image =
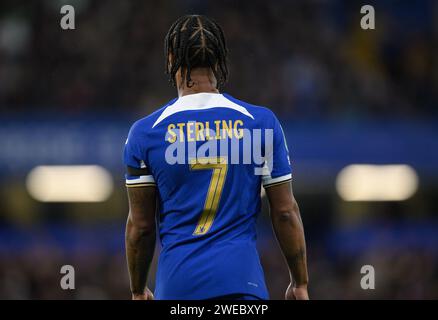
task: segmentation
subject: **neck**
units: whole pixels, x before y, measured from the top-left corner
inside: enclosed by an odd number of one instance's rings
[[[181,97],[187,95],[199,93],[220,93],[216,87],[217,83],[215,76],[210,68],[196,68],[191,71],[191,82],[192,86],[188,87],[186,81],[182,81],[181,77],[178,77],[177,81],[178,85],[178,96]]]

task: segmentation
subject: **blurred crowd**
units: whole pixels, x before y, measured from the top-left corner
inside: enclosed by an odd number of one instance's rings
[[[271,107],[283,118],[347,118],[428,117],[436,113],[438,76],[437,51],[438,23],[438,2],[430,0],[411,2],[371,1],[376,11],[376,29],[365,31],[360,28],[360,8],[363,4],[358,1],[268,1],[262,0],[234,1],[230,0],[218,1],[187,0],[183,1],[122,1],[74,0],[67,2],[75,7],[76,30],[64,31],[59,26],[61,1],[25,1],[3,0],[0,5],[0,112],[46,111],[50,113],[113,112],[148,114],[176,95],[164,74],[163,39],[171,23],[183,13],[201,13],[211,16],[222,24],[228,40],[230,52],[231,79],[225,91],[244,100]]]
[[[129,283],[124,255],[122,249],[118,252],[106,252],[101,250],[93,252],[66,254],[57,246],[37,247],[28,248],[26,252],[0,257],[0,299],[130,299]],[[438,287],[436,283],[438,264],[437,256],[423,250],[397,252],[393,250],[366,250],[355,256],[334,257],[326,254],[322,245],[312,244],[309,251],[310,294],[312,299],[429,299],[438,297]],[[284,299],[284,293],[289,281],[287,270],[282,256],[273,238],[264,241],[260,246],[260,253],[265,272],[265,276],[271,299]],[[359,271],[364,264],[373,264],[376,274],[375,290],[363,290],[360,285],[362,275]],[[60,268],[67,263],[75,268],[75,290],[62,290],[60,284],[61,279]],[[155,260],[151,273],[150,288],[154,289]]]

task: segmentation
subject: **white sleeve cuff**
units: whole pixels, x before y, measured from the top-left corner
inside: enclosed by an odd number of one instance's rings
[[[138,178],[130,179],[126,179],[126,186],[129,187],[136,187],[151,186],[155,186],[156,184],[154,179],[152,175],[147,175],[145,176],[139,176]]]
[[[264,188],[265,188],[290,181],[292,178],[291,174],[287,174],[279,177],[273,178],[269,175],[263,176],[262,179],[262,183]]]

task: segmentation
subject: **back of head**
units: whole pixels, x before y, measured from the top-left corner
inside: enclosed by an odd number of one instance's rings
[[[214,21],[202,15],[187,15],[178,19],[170,28],[165,38],[165,56],[166,61],[165,70],[174,86],[176,81],[175,77],[176,73],[180,68],[183,81],[185,81],[189,88],[191,85],[191,71],[195,68],[210,68],[216,77],[218,89],[223,87],[228,78],[227,55],[227,46],[222,28]]]

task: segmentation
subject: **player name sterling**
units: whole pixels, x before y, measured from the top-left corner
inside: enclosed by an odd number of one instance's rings
[[[242,128],[243,124],[243,120],[216,120],[210,123],[210,121],[202,122],[193,121],[185,123],[172,123],[168,125],[168,131],[167,142],[173,143],[178,140],[182,142],[186,140],[190,142],[212,140],[218,140],[232,138],[240,139],[243,138],[243,132]]]
[[[189,159],[212,158],[225,158],[228,163],[235,164],[249,164],[253,163],[265,168],[255,174],[266,174],[271,162],[273,146],[273,137],[274,133],[272,129],[254,129],[250,130],[244,127],[244,121],[239,119],[237,120],[219,120],[202,122],[196,121],[191,121],[184,123],[170,123],[167,128],[165,139],[169,144],[166,150],[165,159],[168,164],[186,164]]]

